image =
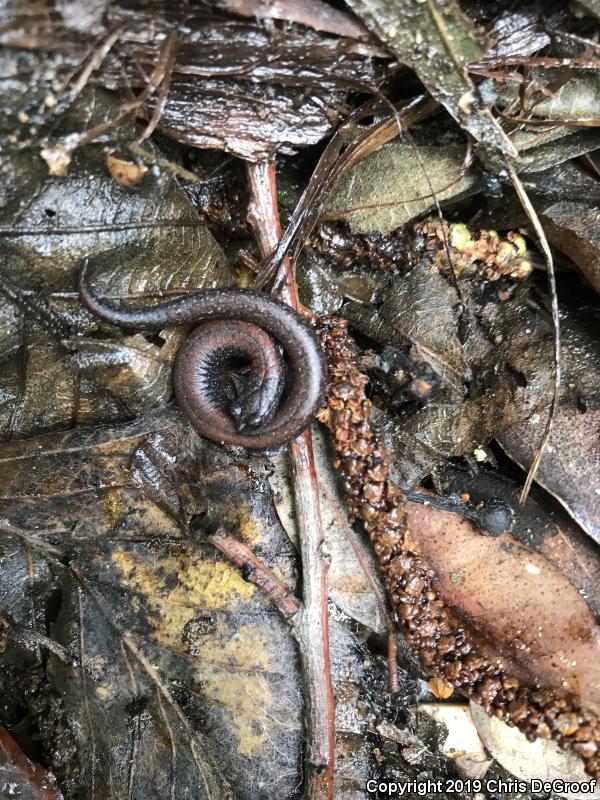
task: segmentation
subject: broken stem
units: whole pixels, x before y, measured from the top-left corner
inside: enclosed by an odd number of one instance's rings
[[[231,561],[244,571],[244,578],[255,585],[279,610],[289,622],[294,623],[293,617],[300,611],[301,605],[296,596],[289,592],[287,588],[256,556],[242,541],[226,534],[227,533],[220,527],[216,532],[208,537],[208,541]]]
[[[332,800],[334,776],[335,706],[330,664],[328,618],[328,563],[323,550],[324,536],[321,518],[318,487],[311,431],[306,429],[290,446],[302,568],[303,606],[294,632],[298,642],[305,689],[306,715],[306,751],[305,756],[306,800]],[[249,215],[263,259],[267,259],[277,246],[281,233],[277,202],[275,161],[247,165],[252,199]],[[298,297],[294,277],[286,257],[281,266],[281,272],[286,275],[286,283],[280,295],[294,308],[298,308]]]

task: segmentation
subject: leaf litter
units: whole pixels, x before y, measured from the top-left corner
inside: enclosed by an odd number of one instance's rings
[[[80,311],[75,293],[77,264],[90,253],[104,295],[148,301],[195,287],[250,282],[241,248],[255,253],[245,221],[243,172],[195,145],[255,161],[278,153],[288,227],[283,241],[300,255],[298,274],[304,300],[317,312],[348,318],[360,342],[377,424],[400,485],[419,499],[406,502],[413,535],[434,573],[436,591],[462,619],[481,647],[497,654],[521,679],[545,688],[568,684],[591,712],[596,710],[597,573],[597,366],[595,244],[594,104],[598,71],[588,35],[592,17],[548,16],[534,10],[526,20],[449,3],[431,3],[409,14],[407,4],[351,2],[356,18],[321,3],[298,3],[282,23],[253,18],[261,4],[221,4],[218,18],[122,3],[84,20],[65,4],[60,18],[4,11],[3,181],[0,412],[2,416],[2,615],[8,630],[2,657],[5,724],[28,755],[55,772],[64,797],[300,797],[304,705],[296,642],[288,624],[242,573],[209,545],[205,532],[216,521],[239,536],[293,593],[300,578],[284,457],[266,461],[202,443],[170,403],[170,366],[182,334],[166,330],[157,337],[118,333]],[[317,461],[331,549],[331,649],[338,710],[335,797],[362,797],[368,776],[391,780],[465,769],[443,746],[443,724],[419,718],[418,703],[443,697],[399,639],[399,692],[385,693],[385,656],[390,614],[367,553],[355,542],[324,441]],[[573,516],[569,521],[542,490],[519,506],[517,474],[495,442],[524,470],[535,460],[554,386],[553,329],[534,212],[558,255],[563,374],[554,425],[535,479]],[[325,152],[323,142],[364,97],[384,90],[400,106],[423,87],[440,105],[425,105],[396,139],[398,121],[381,100],[368,102]],[[475,722],[494,759],[487,775],[520,770]],[[530,195],[529,220],[517,206],[521,185]],[[487,529],[506,517],[507,527],[498,536]],[[424,216],[441,208],[452,224]]]

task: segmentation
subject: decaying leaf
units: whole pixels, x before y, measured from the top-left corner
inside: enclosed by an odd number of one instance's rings
[[[503,659],[511,664],[511,672],[545,686],[567,686],[581,696],[587,707],[596,710],[600,707],[600,674],[597,668],[600,630],[579,592],[544,559],[506,535],[495,538],[482,535],[467,522],[452,514],[415,504],[409,504],[410,523],[420,549],[436,574],[436,585],[444,598],[477,632],[494,649],[501,646]]]
[[[600,293],[600,238],[599,234],[600,220],[600,208],[591,206],[578,202],[563,202],[556,203],[544,209],[541,216],[549,239],[554,246],[571,258],[578,267],[583,275],[596,291]]]
[[[558,411],[547,449],[540,464],[537,480],[567,508],[574,518],[596,541],[600,543],[600,410],[592,408],[587,411],[574,405],[569,405]],[[540,414],[536,414],[503,434],[499,440],[506,451],[517,463],[527,469],[535,453],[544,421]]]
[[[494,22],[489,32],[492,43],[479,63],[488,64],[502,64],[504,59],[516,56],[522,57],[536,53],[549,45],[551,41],[550,37],[544,29],[541,19],[537,14],[524,11],[510,11],[499,15]]]
[[[517,151],[477,96],[477,92],[466,71],[467,64],[478,59],[482,54],[482,45],[470,20],[464,15],[457,2],[432,2],[415,4],[408,0],[393,3],[389,0],[350,0],[349,5],[397,58],[399,62],[412,68],[431,93],[492,158],[514,157]]]
[[[595,542],[587,536],[560,506],[549,507],[548,498],[545,492],[535,487],[524,505],[519,502],[521,486],[520,482],[486,466],[480,467],[475,475],[471,470],[447,465],[441,470],[439,478],[445,494],[453,498],[461,498],[461,510],[485,534],[490,534],[489,527],[496,525],[491,535],[507,532],[512,537],[540,555],[565,577],[585,599],[596,619],[600,619],[600,564],[597,558],[597,548]]]
[[[170,796],[169,782],[176,781],[178,796],[228,798],[227,785],[233,776],[250,787],[258,778],[276,794],[287,794],[296,782],[301,704],[297,683],[295,646],[289,630],[276,611],[231,565],[215,558],[214,550],[189,528],[193,515],[218,514],[223,524],[226,519],[210,498],[232,497],[237,490],[246,492],[246,500],[230,508],[242,536],[259,549],[261,536],[280,536],[275,516],[265,528],[268,510],[255,511],[269,499],[253,493],[252,487],[220,452],[203,446],[176,410],[111,429],[90,429],[29,440],[29,454],[20,444],[4,445],[1,498],[2,518],[15,534],[4,533],[2,541],[15,555],[15,566],[3,575],[14,588],[14,569],[23,570],[23,590],[27,592],[27,557],[49,567],[62,594],[61,613],[51,626],[54,638],[72,650],[74,662],[65,665],[52,656],[48,679],[63,701],[56,726],[70,729],[81,763],[62,764],[62,771],[73,770],[82,786],[111,784],[149,797]],[[269,545],[288,577],[294,571],[285,537]],[[67,569],[46,553],[45,542],[52,542],[69,560]],[[7,679],[19,657],[19,651],[4,656]],[[36,502],[27,499],[34,481]],[[198,485],[197,473],[211,478]],[[255,779],[242,780],[240,775],[254,773]]]
[[[461,777],[474,780],[481,780],[489,769],[491,761],[483,746],[475,727],[469,706],[450,704],[421,704],[419,710],[441,723],[448,729],[448,735],[442,746],[442,750],[446,756],[454,761]]]
[[[600,82],[598,74],[578,75],[567,81],[549,98],[536,103],[533,110],[536,116],[542,117],[551,120],[565,120],[572,121],[577,120],[579,125],[583,126],[590,122],[600,124],[598,116],[598,109],[600,101]]]
[[[372,554],[351,528],[346,512],[341,502],[339,487],[330,468],[326,442],[315,430],[317,464],[319,473],[320,501],[327,540],[328,556],[331,560],[329,575],[330,596],[341,610],[350,617],[375,632],[382,633],[386,628],[386,606],[383,587],[380,582]],[[276,458],[277,471],[269,478],[274,491],[275,508],[292,542],[297,542],[296,521],[287,459],[283,456]]]
[[[497,719],[488,717],[478,706],[471,704],[470,709],[479,735],[488,752],[512,775],[524,781],[539,780],[544,782],[561,781],[589,786],[589,778],[583,770],[580,761],[572,754],[560,750],[555,743],[541,740],[529,742],[523,734],[514,728],[509,727]],[[586,792],[557,792],[558,795],[578,800],[586,797],[599,798],[598,791]]]
[[[355,16],[323,0],[152,3],[64,0],[49,8],[23,3],[0,10],[2,241],[0,304],[0,690],[4,723],[25,754],[53,771],[64,798],[289,799],[358,800],[368,781],[525,774],[498,740],[488,742],[493,764],[476,739],[458,688],[495,708],[520,724],[518,715],[555,714],[561,701],[536,700],[537,687],[569,689],[576,713],[600,712],[597,399],[600,383],[595,296],[579,286],[579,275],[559,256],[563,379],[552,437],[537,478],[572,514],[570,519],[540,487],[524,505],[518,504],[519,477],[494,440],[525,468],[534,456],[554,387],[551,314],[535,240],[511,184],[517,172],[541,215],[552,245],[574,261],[591,285],[597,284],[596,47],[589,21],[573,12],[432,0],[427,3],[349,0]],[[202,440],[170,402],[172,361],[186,331],[170,329],[151,335],[104,324],[81,308],[76,294],[79,264],[88,255],[93,287],[112,302],[144,306],[203,286],[249,285],[257,268],[255,232],[265,259],[277,238],[277,198],[303,303],[317,314],[341,314],[357,338],[362,399],[340,423],[347,386],[339,388],[335,470],[328,436],[314,432],[316,458],[290,470],[287,453],[247,454]],[[399,636],[359,525],[353,531],[346,505],[370,532],[372,518],[388,520],[377,544],[393,540],[410,563],[388,586],[399,619],[415,597],[429,604],[418,635]],[[313,565],[297,532],[293,477],[318,481],[309,511],[319,534],[318,506],[325,532]],[[545,733],[567,738],[598,772],[597,739],[571,712]],[[320,724],[334,712],[327,690],[305,668],[315,654],[323,676],[331,670],[336,703],[336,729]],[[15,765],[18,783],[44,800],[57,796],[56,785],[34,786],[32,767]],[[237,567],[216,544],[216,529],[252,557]],[[289,602],[285,609],[256,577],[262,567]],[[378,443],[366,458],[366,429],[387,445],[393,476]],[[415,553],[423,558],[423,578],[403,584]],[[335,768],[312,745],[318,739],[335,745]],[[403,528],[403,501],[396,483],[410,492],[408,529]],[[328,582],[319,608],[310,605],[310,589]],[[409,644],[428,647],[419,666]],[[319,621],[319,636],[305,637],[311,619]],[[472,654],[464,682],[460,658]],[[360,415],[372,402],[372,422]]]
[[[397,143],[393,142],[363,159],[343,177],[335,191],[326,204],[323,214],[325,218],[343,219],[349,222],[353,230],[364,233],[375,231],[384,234],[416,218],[435,207],[435,201],[456,200],[478,191],[481,182],[475,174],[464,169],[465,147],[459,144],[447,144],[442,148],[420,145],[416,148],[408,142]]]
[[[40,156],[17,151],[2,163],[7,191],[3,202],[2,257],[4,291],[0,293],[0,324],[3,346],[0,385],[0,425],[5,438],[82,423],[123,419],[166,402],[170,395],[170,361],[175,351],[173,345],[163,348],[137,335],[121,341],[111,336],[98,336],[99,324],[80,311],[76,291],[79,266],[84,255],[102,264],[103,290],[114,297],[136,293],[142,296],[193,285],[221,284],[231,279],[222,250],[197,217],[184,192],[169,172],[152,172],[140,186],[128,190],[118,186],[107,173],[101,148],[91,146],[79,151],[67,176],[60,181],[49,175]],[[82,117],[91,121],[111,112],[112,103],[103,93],[86,96],[72,112],[79,124]]]
[[[28,669],[18,672],[24,653],[16,638],[3,655],[3,679],[10,682],[15,703],[25,703],[33,725],[52,728],[52,735],[62,743],[62,756],[56,767],[70,795],[96,784],[99,792],[132,792],[143,797],[183,796],[221,798],[235,785],[235,798],[256,798],[258,785],[263,796],[288,796],[297,784],[302,730],[302,697],[293,632],[272,605],[205,541],[204,520],[215,520],[236,532],[292,589],[296,580],[295,553],[275,513],[259,472],[201,441],[174,408],[121,426],[52,434],[3,446],[0,491],[3,556],[2,612],[25,624],[31,614],[24,601],[33,580],[39,626],[49,626],[54,640],[64,645],[72,660],[67,663],[50,653],[46,686],[34,684],[39,665],[34,651],[27,656]],[[367,731],[375,712],[356,703],[374,666],[340,613],[330,632],[338,699],[340,753],[351,745],[352,761],[338,773],[341,799],[366,781],[369,765]],[[62,604],[56,620],[49,616],[48,600],[59,590]],[[408,681],[406,691],[414,698],[415,686]]]

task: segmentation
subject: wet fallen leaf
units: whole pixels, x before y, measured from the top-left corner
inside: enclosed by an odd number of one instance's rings
[[[590,780],[583,770],[580,760],[574,754],[562,751],[554,742],[539,740],[535,742],[529,742],[524,735],[515,728],[508,726],[496,718],[488,717],[482,709],[474,704],[470,704],[470,710],[478,732],[488,752],[515,777],[525,781],[537,780],[546,781],[566,781],[583,784],[588,788]],[[554,790],[556,795],[576,800],[587,798],[600,798],[600,792],[593,790],[563,792]]]
[[[583,412],[572,405],[559,409],[556,415],[548,446],[542,458],[536,480],[562,503],[573,517],[591,537],[600,543],[600,410],[593,409]],[[542,415],[537,414],[503,434],[499,440],[508,455],[527,470],[536,451],[545,422]]]
[[[456,286],[441,259],[424,258],[424,244],[398,226],[433,207],[432,190],[458,223],[487,216],[496,231],[515,213],[504,158],[509,154],[540,209],[558,201],[597,202],[592,158],[573,162],[597,148],[597,130],[510,128],[496,113],[588,114],[595,75],[526,66],[504,69],[502,59],[581,48],[587,29],[566,9],[546,32],[547,15],[469,7],[476,24],[453,2],[422,3],[351,0],[379,41],[349,14],[318,0],[285,4],[235,0],[195,5],[128,2],[92,4],[69,0],[46,12],[0,9],[0,38],[15,48],[1,55],[0,135],[7,154],[0,164],[8,189],[0,235],[6,243],[0,312],[0,421],[7,441],[0,445],[0,688],[7,725],[25,752],[54,770],[66,797],[293,798],[301,793],[305,707],[293,630],[248,578],[209,545],[206,532],[216,525],[238,537],[293,592],[301,585],[286,458],[245,457],[202,442],[169,401],[170,367],[183,332],[125,333],[92,318],[77,305],[75,271],[87,252],[96,289],[113,300],[143,304],[197,286],[232,283],[236,277],[198,215],[208,218],[228,254],[248,245],[247,196],[242,162],[193,149],[212,147],[249,159],[277,158],[282,205],[291,213],[319,153],[314,146],[377,86],[398,106],[415,102],[417,127],[390,144],[389,109],[382,102],[333,140],[343,159],[349,136],[387,128],[385,136],[362,139],[371,155],[347,173],[325,212],[332,234],[314,247],[301,284],[314,310],[345,315],[360,334],[377,423],[392,452],[395,473],[407,487],[428,476],[452,498],[433,498],[441,507],[410,505],[411,520],[446,600],[480,640],[529,682],[580,688],[589,707],[598,705],[598,561],[594,543],[556,512],[547,515],[545,494],[519,508],[516,484],[488,479],[495,451],[491,439],[545,414],[552,383],[551,326],[533,241],[527,245],[527,285],[469,264]],[[370,557],[350,530],[326,441],[319,438],[317,462],[327,537],[323,555],[331,559],[330,644],[337,708],[335,799],[357,800],[370,776],[398,781],[432,775],[479,776],[487,764],[448,741],[448,729],[467,731],[465,712],[437,702],[434,720],[419,711],[423,700],[450,698],[449,684],[425,680],[400,638],[397,696],[386,695],[385,657],[391,626]],[[564,382],[559,416],[578,402],[591,426],[600,379],[593,363],[597,336],[561,291]],[[595,451],[579,452],[566,424],[559,447],[581,475],[590,475]],[[557,497],[573,492],[573,472],[553,468]],[[447,461],[465,455],[476,475],[452,475]],[[439,103],[410,99],[424,89],[405,68],[410,66]],[[108,159],[122,187],[107,176],[106,153],[127,154]],[[582,501],[589,521],[597,511],[588,496]],[[462,515],[446,508],[458,493]],[[299,208],[312,219],[323,209]],[[45,55],[15,49],[21,43]],[[477,88],[468,73],[481,71]]]
[[[433,401],[416,408],[411,404],[405,404],[383,429],[383,434],[403,486],[413,486],[450,455],[472,454],[477,447],[494,436],[514,419],[522,419],[547,402],[551,377],[551,356],[547,324],[525,301],[527,288],[515,292],[507,302],[498,303],[493,294],[489,295],[489,303],[477,307],[483,323],[481,327],[473,320],[463,337],[459,336],[459,312],[456,292],[448,280],[422,260],[408,275],[395,278],[384,296],[384,302],[377,308],[346,302],[343,312],[359,330],[381,344],[405,348],[414,362],[426,364],[441,380]],[[467,298],[478,283],[471,278],[460,282]],[[471,386],[467,396],[465,385]]]
[[[28,590],[27,557],[35,564],[46,562],[46,541],[70,555],[67,569],[50,557],[48,564],[59,582],[62,596],[58,618],[52,623],[52,636],[73,651],[74,662],[66,665],[50,655],[48,678],[52,689],[63,698],[58,727],[68,726],[77,746],[72,762],[61,767],[75,773],[80,786],[113,787],[110,792],[138,792],[147,797],[168,796],[176,784],[178,796],[224,798],[232,775],[250,787],[258,778],[276,794],[287,794],[297,781],[297,755],[301,733],[301,696],[299,692],[295,647],[290,631],[275,609],[197,534],[189,530],[193,515],[216,514],[225,523],[224,511],[210,500],[244,491],[247,499],[229,507],[241,537],[260,549],[260,537],[267,536],[283,573],[292,576],[291,548],[277,531],[277,520],[268,513],[269,501],[218,449],[205,448],[176,410],[111,429],[84,429],[3,446],[1,459],[14,465],[4,470],[0,498],[3,520],[13,527],[2,538],[3,547],[20,554],[14,566],[25,573],[24,590]],[[7,672],[19,652],[9,651],[3,656]],[[4,575],[15,595],[13,572]],[[80,515],[83,498],[87,514]],[[207,476],[199,485],[197,475]]]
[[[376,231],[385,234],[417,217],[435,207],[435,197],[439,201],[458,200],[479,190],[481,183],[476,173],[464,169],[465,147],[460,144],[447,144],[442,148],[420,145],[416,148],[408,142],[393,142],[361,160],[344,176],[333,194],[328,200],[323,213],[324,218],[344,219],[349,222],[353,230],[360,232]]]
[[[512,537],[541,555],[569,580],[585,599],[596,619],[600,619],[600,566],[596,545],[560,506],[553,503],[544,491],[534,486],[525,504],[519,502],[522,483],[488,467],[479,468],[476,473],[464,468],[446,465],[440,472],[439,477],[445,493],[452,497],[463,496],[469,498],[460,510],[471,517],[483,532],[489,527],[489,516],[492,509],[508,510],[509,521],[499,530],[508,530]]]
[[[555,92],[551,98],[546,98],[536,103],[533,108],[533,113],[537,116],[552,120],[577,120],[582,126],[588,121],[599,121],[598,109],[600,101],[600,81],[598,75],[593,74],[579,75],[567,81]]]
[[[442,746],[442,752],[454,761],[461,776],[466,779],[481,780],[487,771],[491,762],[478,735],[470,710],[469,706],[465,705],[424,703],[419,706],[419,710],[441,723],[447,728],[448,734]]]
[[[600,671],[599,666],[600,628],[580,594],[560,572],[544,558],[505,534],[498,537],[483,536],[472,524],[455,514],[415,503],[408,503],[409,524],[423,556],[435,572],[435,586],[444,599],[473,630],[480,641],[502,659],[508,672],[540,686],[566,687],[581,696],[584,704],[595,711],[600,707]]]
[[[40,156],[17,149],[2,164],[6,189],[2,211],[3,270],[4,290],[0,294],[0,335],[2,342],[0,389],[0,429],[6,438],[79,424],[120,420],[165,403],[170,395],[170,362],[176,350],[177,341],[163,347],[138,335],[125,338],[99,334],[99,330],[110,331],[80,308],[76,292],[78,270],[83,255],[103,263],[101,290],[113,296],[156,293],[190,285],[222,284],[233,279],[221,250],[199,218],[182,189],[170,172],[152,172],[140,186],[129,190],[119,187],[106,173],[102,148],[91,145],[78,152],[67,176],[62,179],[49,176]],[[115,104],[103,93],[85,96],[62,121],[65,126],[104,117]]]
[[[598,132],[594,129],[580,129],[558,126],[540,131],[536,129],[530,130],[517,131],[514,136],[514,141],[519,150],[516,166],[520,170],[531,172],[547,169],[596,149],[598,145]]]
[[[536,196],[543,198],[542,202],[554,201],[580,201],[583,196],[591,203],[600,203],[600,189],[599,182],[586,172],[577,166],[576,162],[568,161],[556,167],[531,173],[522,173],[520,177],[527,191]],[[541,217],[547,235],[553,243],[554,238],[550,221],[541,210]]]
[[[513,145],[493,118],[488,109],[477,100],[474,86],[467,76],[466,67],[469,62],[476,61],[482,54],[482,45],[472,22],[455,2],[436,2],[415,4],[408,0],[393,3],[389,0],[350,0],[349,5],[397,58],[399,62],[412,68],[431,93],[476,141],[482,144],[488,157],[497,159],[517,155]]]
[[[0,581],[0,608],[28,629],[31,625],[30,595],[35,598],[37,625],[72,654],[68,663],[50,651],[47,663],[30,651],[23,671],[23,647],[15,637],[1,656],[1,681],[9,681],[17,715],[27,708],[35,726],[52,717],[51,734],[61,753],[56,769],[70,797],[90,786],[110,797],[127,792],[146,797],[226,798],[232,786],[237,798],[289,796],[299,781],[303,701],[295,641],[290,627],[266,598],[207,543],[202,526],[211,519],[235,532],[293,590],[297,579],[295,550],[282,529],[263,475],[265,462],[246,463],[199,439],[175,408],[120,426],[56,433],[0,446],[3,575]],[[331,643],[339,718],[339,752],[348,756],[336,776],[341,800],[349,800],[368,777],[370,747],[367,732],[375,713],[358,701],[375,668],[382,681],[385,670],[356,638],[347,617],[339,610],[331,621]],[[60,592],[60,610],[52,615],[48,606]],[[40,668],[47,676],[48,686],[35,683]],[[41,706],[41,719],[36,719],[31,697]],[[406,690],[415,696],[410,680]]]
[[[550,36],[543,28],[542,20],[538,14],[518,11],[510,12],[501,13],[494,22],[489,32],[492,43],[479,63],[495,63],[502,64],[504,59],[513,56],[522,56],[531,55],[548,46],[551,42]]]
[[[596,291],[600,293],[600,208],[594,207],[578,202],[563,202],[556,203],[544,209],[541,215],[549,240],[556,247],[572,259],[583,275]]]
[[[319,475],[320,503],[327,544],[328,557],[331,562],[329,573],[329,584],[330,596],[339,608],[350,617],[375,632],[382,632],[386,630],[385,609],[385,594],[379,578],[372,553],[353,531],[342,503],[340,491],[335,475],[331,469],[327,442],[320,431],[315,430],[315,452]],[[270,483],[273,488],[275,507],[283,526],[292,541],[297,542],[297,532],[289,463],[286,455],[282,455],[273,460],[277,470],[270,476]],[[369,578],[377,584],[378,597]],[[367,575],[361,561],[369,571]]]

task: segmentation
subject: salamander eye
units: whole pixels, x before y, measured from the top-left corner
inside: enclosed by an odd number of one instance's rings
[[[242,408],[241,404],[236,402],[230,406],[230,412],[232,416],[233,416],[235,420],[239,420],[242,416]]]

